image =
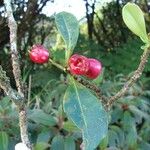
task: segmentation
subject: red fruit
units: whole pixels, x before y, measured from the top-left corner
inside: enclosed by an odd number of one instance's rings
[[[89,63],[88,58],[87,58],[84,56],[76,54],[75,54],[70,57],[68,65],[69,65],[69,69],[71,74],[76,75],[82,75],[86,74],[87,70],[88,72],[89,67]]]
[[[98,77],[102,70],[102,65],[98,60],[89,58],[88,60],[89,64],[89,68],[85,75],[87,77],[91,79],[94,79]]]
[[[42,64],[47,62],[49,58],[49,52],[44,46],[37,44],[38,45],[33,45],[33,46],[30,52],[29,51],[29,55],[32,62],[33,61],[35,63]]]

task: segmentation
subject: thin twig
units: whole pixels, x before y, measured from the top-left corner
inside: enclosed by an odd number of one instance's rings
[[[21,73],[19,62],[19,55],[17,49],[17,25],[15,19],[14,19],[12,10],[11,5],[11,1],[9,0],[4,0],[5,5],[7,13],[8,23],[9,28],[10,32],[10,47],[11,55],[13,70],[13,72],[16,83],[17,88],[19,93],[22,93],[22,88]]]
[[[94,94],[95,92],[97,96],[104,105],[106,102],[106,97],[102,95],[101,89],[99,88],[94,84],[90,82],[85,79],[82,78],[78,76],[73,76],[75,75],[70,74],[69,70],[61,65],[55,62],[51,59],[49,59],[49,62],[53,65],[61,70],[66,73],[68,73],[77,81],[81,84],[93,91],[94,91]]]
[[[29,106],[29,104],[31,96],[31,83],[32,77],[33,76],[29,75],[29,79],[28,88],[28,96],[27,100],[28,98],[27,102],[28,102],[27,106]]]
[[[94,84],[80,77],[74,76],[73,77],[74,79],[86,87],[95,92],[100,101],[104,104],[106,103],[106,98],[107,97],[103,96],[101,89],[99,88]]]
[[[53,59],[49,59],[49,62],[53,65],[58,68],[64,72],[68,71],[66,69],[66,68],[52,60]]]
[[[107,101],[106,107],[109,111],[113,103],[121,97],[125,95],[125,94],[128,90],[137,80],[142,74],[143,71],[145,67],[145,65],[147,62],[148,58],[150,54],[150,48],[147,49],[143,52],[143,53],[141,57],[141,60],[139,65],[137,69],[138,70],[135,70],[133,74],[130,78],[125,84],[120,91],[119,91],[113,96],[109,98],[108,99],[108,103]]]
[[[19,61],[19,54],[17,48],[17,25],[13,15],[13,13],[11,5],[11,0],[4,0],[4,2],[6,9],[8,21],[8,24],[10,32],[10,46],[11,54],[12,64],[13,72],[17,88],[18,92],[16,95],[21,95],[21,99],[19,100],[23,101],[23,105],[17,105],[17,106],[19,110],[19,121],[21,136],[22,142],[30,149],[32,149],[31,146],[28,136],[27,127],[27,122],[26,109],[24,103],[25,103],[25,99],[23,90],[23,86],[21,77],[21,73]],[[12,90],[7,94],[9,95],[13,94]],[[7,92],[9,91],[4,91]],[[5,90],[7,90],[6,88]]]
[[[22,95],[21,95],[15,90],[11,88],[10,81],[8,77],[7,78],[6,73],[0,65],[0,86],[4,91],[9,98],[14,102],[17,107],[22,107],[23,103],[22,99],[23,99]]]
[[[113,103],[121,97],[124,96],[124,95],[128,90],[137,80],[142,74],[143,71],[149,55],[150,53],[150,48],[149,48],[145,50],[144,51],[142,57],[141,55],[141,60],[139,65],[137,69],[133,74],[131,78],[126,82],[122,89],[118,92],[117,93],[117,94],[111,97],[105,97],[102,93],[101,89],[99,88],[94,84],[93,84],[90,82],[80,77],[74,76],[73,77],[73,78],[86,87],[95,92],[97,96],[104,105],[107,110],[111,110],[110,109]],[[51,63],[58,68],[65,72],[68,72],[69,74],[69,70],[66,68],[65,68],[59,64],[55,63],[51,60],[50,61]]]

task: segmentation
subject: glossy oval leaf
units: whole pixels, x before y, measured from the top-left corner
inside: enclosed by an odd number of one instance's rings
[[[44,150],[50,147],[51,146],[47,143],[43,142],[39,142],[35,144],[37,145],[34,146],[34,150]]]
[[[69,58],[72,53],[74,48],[76,45],[79,34],[79,25],[77,20],[75,16],[67,12],[61,12],[57,14],[56,13],[55,20],[57,28],[64,40],[66,45],[66,60],[67,62]]]
[[[8,136],[6,132],[0,132],[0,150],[8,150]]]
[[[73,138],[71,137],[66,137],[64,141],[64,144],[65,150],[76,150],[75,146],[75,142]]]
[[[53,131],[49,129],[45,129],[47,130],[43,129],[43,131],[41,131],[38,135],[36,142],[39,143],[39,142],[48,143],[54,135]]]
[[[63,129],[69,132],[80,132],[80,130],[73,122],[69,120],[70,121],[64,122],[63,127]]]
[[[28,119],[29,119],[37,123],[37,124],[41,124],[49,126],[53,126],[57,124],[56,118],[55,120],[54,117],[53,118],[50,114],[46,114],[42,109],[33,109],[28,115]]]
[[[51,148],[51,150],[65,150],[64,147],[64,138],[60,135],[58,135],[54,137],[52,141]]]
[[[98,145],[102,139],[106,136],[108,128],[108,118],[107,114],[99,100],[87,89],[74,81],[73,80],[73,84],[71,84],[67,89],[64,98],[64,110],[66,113],[69,119],[71,119],[79,129],[81,129],[82,134],[83,142],[82,146],[84,146],[84,149],[87,150],[94,150]]]
[[[141,39],[144,43],[148,43],[148,36],[146,32],[145,22],[144,17],[144,15],[141,9],[136,4],[130,3],[128,3],[123,7],[122,12],[123,19],[128,28],[135,34],[141,38]]]

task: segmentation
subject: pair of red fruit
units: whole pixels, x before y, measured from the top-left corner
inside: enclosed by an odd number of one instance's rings
[[[100,74],[102,70],[102,65],[98,60],[90,58],[88,58],[84,56],[76,54],[73,54],[69,59],[68,64],[70,73],[74,75],[82,75],[87,77],[91,79],[93,79],[97,78]],[[41,45],[34,45],[29,53],[30,59],[35,63],[42,64],[48,62],[49,58],[49,52],[46,48]]]

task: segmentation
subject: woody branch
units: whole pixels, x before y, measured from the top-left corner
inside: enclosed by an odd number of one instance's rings
[[[11,0],[4,0],[4,2],[7,14],[9,30],[10,32],[10,48],[12,64],[14,78],[16,83],[17,91],[11,88],[10,84],[9,79],[6,75],[4,71],[1,66],[0,70],[2,74],[1,75],[0,81],[1,83],[0,85],[1,87],[4,91],[16,105],[19,111],[19,121],[21,138],[22,142],[30,149],[31,149],[31,145],[29,140],[27,128],[27,117],[25,103],[25,99],[23,86],[21,78],[21,73],[19,61],[19,54],[17,48],[17,25],[13,15],[13,13],[11,5]]]

